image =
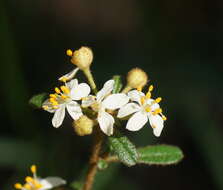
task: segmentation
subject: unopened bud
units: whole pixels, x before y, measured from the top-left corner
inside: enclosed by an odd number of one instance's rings
[[[87,47],[81,47],[81,48],[73,52],[73,55],[71,59],[71,62],[76,65],[76,66],[82,70],[83,70],[90,67],[91,64],[93,60],[93,53],[91,49]]]
[[[93,130],[93,126],[94,124],[93,120],[90,119],[86,116],[84,115],[82,116],[77,120],[73,122],[73,126],[76,133],[78,133],[76,134],[80,136],[89,135],[91,134]]]
[[[141,88],[146,85],[148,79],[147,75],[143,70],[138,68],[135,68],[131,70],[128,73],[127,78],[127,82],[128,86],[130,86],[132,88]]]

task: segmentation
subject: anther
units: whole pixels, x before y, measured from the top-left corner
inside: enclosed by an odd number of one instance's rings
[[[140,101],[142,105],[145,103],[145,97],[141,97]]]
[[[31,190],[32,189],[31,185],[27,184],[24,184],[24,188],[27,190]]]
[[[68,98],[67,97],[67,96],[63,94],[60,96],[64,99]]]
[[[66,52],[67,55],[71,57],[73,54],[72,50],[70,49],[69,48]]]
[[[142,87],[137,87],[137,91],[141,91],[140,92],[142,91]]]
[[[61,93],[60,89],[57,87],[56,86],[55,91],[58,95],[59,94]]]
[[[60,87],[61,89],[64,93],[68,94],[70,91],[66,86],[62,86]]]
[[[162,114],[162,118],[165,122],[167,119],[167,117],[163,115]]]
[[[153,85],[150,85],[148,90],[150,93],[153,89],[154,88]]]
[[[150,99],[151,97],[151,92],[147,92],[146,95],[146,99]]]
[[[37,170],[36,165],[32,165],[30,168],[30,169],[32,173],[36,173]]]
[[[13,186],[17,189],[22,189],[23,188],[22,184],[18,183],[17,183]]]
[[[155,103],[159,103],[162,99],[163,98],[159,97],[158,98],[157,97],[155,101],[157,102]]]
[[[25,178],[25,181],[28,183],[32,183],[34,180],[32,177],[28,176]],[[34,171],[34,173],[35,173],[35,172]]]
[[[56,99],[58,97],[54,94],[50,94],[50,98],[52,98]]]
[[[145,110],[146,112],[150,112],[151,110],[151,108],[150,107],[146,107]]]
[[[160,108],[156,109],[153,113],[153,115],[158,115],[156,114],[162,113],[162,109]]]

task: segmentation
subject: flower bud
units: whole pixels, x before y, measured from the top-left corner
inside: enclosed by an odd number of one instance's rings
[[[127,85],[131,87],[132,88],[141,88],[146,85],[148,79],[147,75],[143,70],[138,68],[135,68],[133,69],[128,72],[127,79]]]
[[[71,62],[81,69],[82,70],[83,70],[90,67],[91,64],[93,60],[93,53],[91,49],[87,47],[81,47],[81,48],[73,52],[72,59],[71,57]]]
[[[82,116],[77,120],[73,122],[73,126],[75,131],[77,134],[77,135],[82,136],[89,135],[91,134],[93,130],[93,126],[94,124],[93,120],[90,119],[86,116],[84,115]]]

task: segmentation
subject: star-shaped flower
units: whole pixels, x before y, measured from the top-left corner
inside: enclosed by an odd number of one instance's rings
[[[36,166],[34,165],[32,165],[30,169],[33,175],[33,177],[29,176],[28,175],[25,179],[25,184],[23,185],[19,183],[17,183],[13,186],[17,189],[24,190],[46,190],[51,189],[58,186],[66,184],[66,181],[59,177],[51,177],[41,178],[38,176],[37,175],[36,170]]]
[[[71,117],[75,120],[79,119],[83,114],[79,104],[75,101],[80,100],[84,97],[88,96],[90,92],[90,88],[88,84],[84,83],[82,83],[78,84],[78,79],[74,79],[59,88],[55,88],[56,93],[52,94],[50,94],[50,98],[46,100],[43,104],[43,109],[49,112],[54,114],[52,121],[52,125],[57,128],[61,125],[64,119],[65,115],[65,110],[66,108]]]
[[[113,134],[113,126],[115,121],[114,120],[113,116],[109,113],[108,114],[107,110],[114,110],[120,108],[124,105],[128,103],[129,99],[127,95],[123,93],[111,94],[112,91],[114,86],[114,80],[108,80],[104,85],[102,89],[97,93],[96,97],[91,95],[87,97],[82,100],[82,106],[85,107],[91,106],[94,111],[98,112],[97,119],[98,122],[101,129],[105,134],[109,136]]]
[[[161,98],[153,99],[151,99],[151,91],[153,90],[153,86],[151,85],[146,95],[140,90],[133,90],[128,93],[128,95],[133,102],[129,103],[122,107],[120,109],[117,116],[118,118],[122,118],[127,116],[133,114],[128,121],[127,124],[126,128],[131,131],[137,131],[141,129],[148,121],[149,119],[150,124],[153,129],[153,132],[155,136],[159,137],[162,131],[164,124],[164,120],[166,120],[166,117],[162,114],[162,110],[158,104],[161,100]]]

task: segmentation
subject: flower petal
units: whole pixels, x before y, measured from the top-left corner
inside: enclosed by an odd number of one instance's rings
[[[129,103],[125,105],[126,106],[121,107],[119,111],[118,112],[117,116],[118,118],[122,118],[127,116],[135,112],[139,111],[141,107],[137,104],[135,103]]]
[[[141,106],[141,97],[144,97],[146,95],[144,93],[136,90],[131,90],[133,91],[130,91],[129,90],[128,95],[131,100],[131,101],[135,101],[139,103]]]
[[[76,74],[79,69],[78,67],[76,68],[70,72],[64,75],[57,80],[63,81],[62,82],[71,80]]]
[[[155,111],[156,109],[160,108],[159,104],[158,103],[154,103],[155,100],[153,99],[149,99],[147,100],[146,101],[146,102],[149,106],[150,104],[151,106],[151,111]],[[153,105],[151,105],[151,104],[152,104]]]
[[[101,129],[105,134],[109,136],[113,134],[113,130],[114,118],[108,113],[104,111],[103,111],[99,113],[98,119],[99,125]]]
[[[114,80],[108,80],[104,85],[102,89],[97,93],[97,101],[99,101],[99,102],[113,90],[114,84]]]
[[[78,80],[76,79],[74,79],[66,83],[66,85],[70,90],[77,86],[78,84]]]
[[[89,85],[85,83],[82,83],[78,85],[71,89],[70,95],[73,100],[80,100],[80,99],[89,95],[91,89],[90,89]]]
[[[159,115],[155,115],[155,116],[151,114],[149,118],[150,125],[152,126],[154,135],[157,137],[159,137],[161,133],[164,126],[164,122],[161,116]]]
[[[65,105],[60,105],[60,107],[55,111],[52,121],[52,125],[56,128],[60,127],[64,119],[65,115]]]
[[[92,105],[94,102],[95,104],[95,96],[90,95],[82,99],[82,107],[88,107]]]
[[[103,100],[103,102],[102,102],[105,108],[113,110],[117,109],[128,103],[129,99],[129,98],[126,94],[122,93],[117,93],[119,94],[114,94],[110,95]]]
[[[66,181],[61,178],[57,177],[47,177],[47,178],[39,180],[39,182],[42,186],[43,187],[39,189],[41,190],[44,190],[51,189],[58,186],[66,184]]]
[[[82,111],[79,104],[77,102],[73,101],[69,102],[66,106],[67,110],[71,117],[75,120],[79,119],[83,114],[82,115]]]
[[[126,128],[131,131],[137,131],[141,129],[146,123],[148,121],[148,117],[146,113],[140,111],[138,112],[137,112],[134,114],[133,115],[129,120],[127,124]]]

